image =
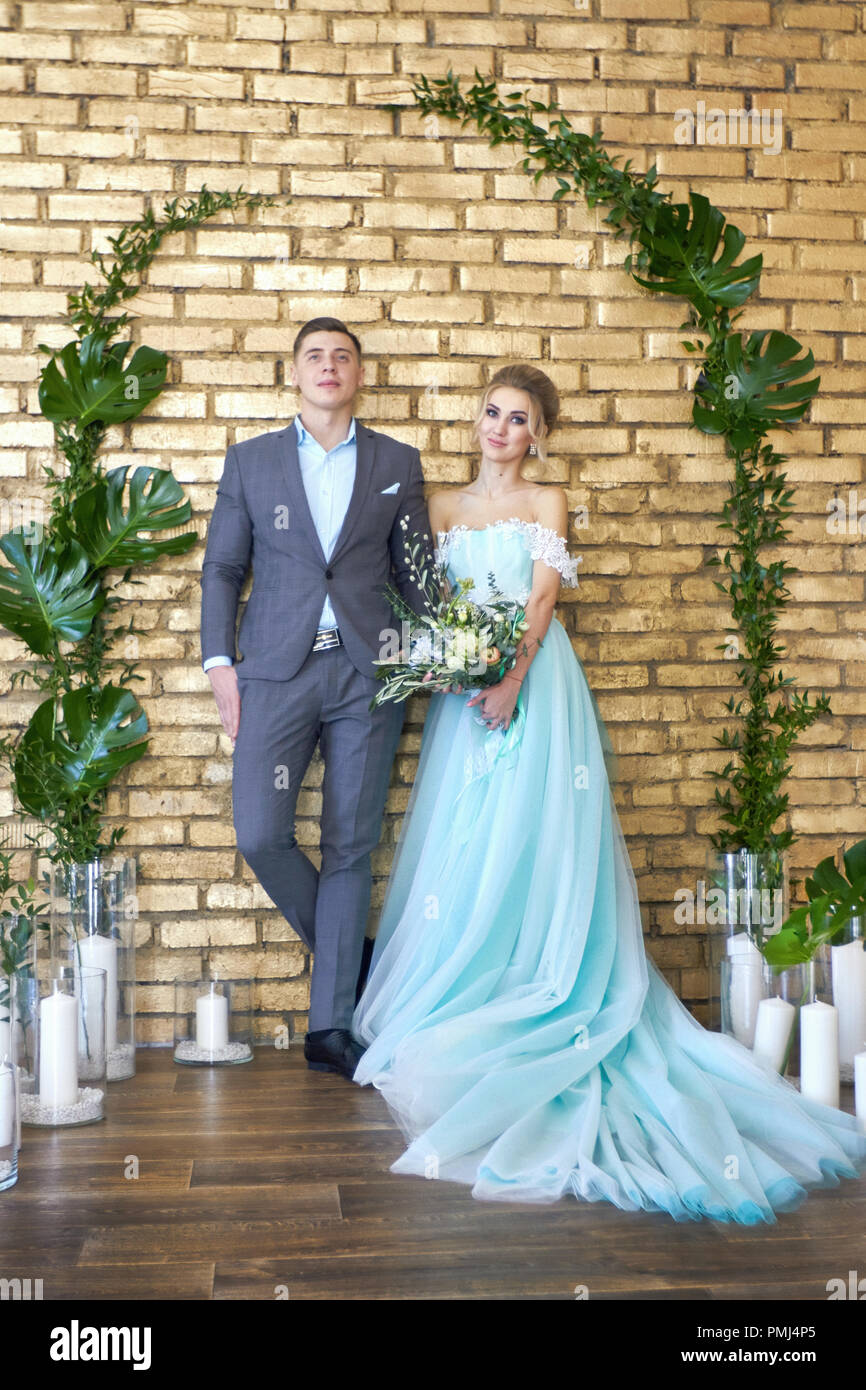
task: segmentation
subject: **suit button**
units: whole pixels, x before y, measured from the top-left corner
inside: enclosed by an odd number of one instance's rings
[[[325,573],[325,578],[329,579],[333,578],[333,573],[331,569],[327,569]]]

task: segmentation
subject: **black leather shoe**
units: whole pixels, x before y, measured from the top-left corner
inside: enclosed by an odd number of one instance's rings
[[[309,1069],[336,1072],[351,1080],[365,1049],[353,1036],[348,1029],[338,1029],[322,1030],[305,1034],[304,1053]]]

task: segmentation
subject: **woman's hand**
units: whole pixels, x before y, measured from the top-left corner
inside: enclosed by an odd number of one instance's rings
[[[498,683],[479,693],[467,702],[467,706],[482,702],[482,715],[489,728],[507,728],[511,721],[520,688],[519,683],[515,680],[505,677]]]

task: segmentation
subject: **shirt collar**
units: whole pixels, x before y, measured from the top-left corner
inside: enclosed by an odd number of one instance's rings
[[[303,444],[308,441],[315,444],[319,444],[303,425],[299,412],[295,417],[294,422],[299,444]],[[351,420],[349,430],[344,440],[333,448],[339,448],[355,439],[356,435],[356,423],[354,415]]]

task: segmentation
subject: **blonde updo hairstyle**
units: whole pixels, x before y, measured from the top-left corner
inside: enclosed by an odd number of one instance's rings
[[[559,413],[559,397],[555,385],[544,372],[526,364],[516,364],[500,368],[491,379],[483,393],[474,423],[476,433],[482,421],[492,393],[498,388],[503,386],[526,392],[530,398],[528,424],[531,440],[535,443],[537,456],[540,462],[544,462],[547,455],[544,441],[554,427]]]

